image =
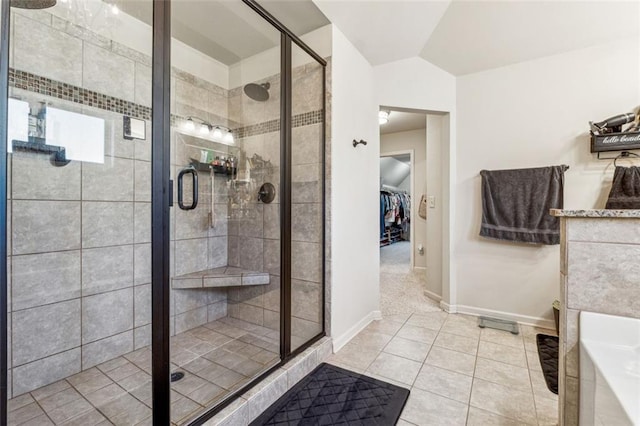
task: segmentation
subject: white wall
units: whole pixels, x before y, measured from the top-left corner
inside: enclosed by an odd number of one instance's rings
[[[442,298],[442,292],[443,224],[444,198],[443,200],[442,151],[443,145],[446,146],[446,141],[442,141],[444,137],[443,129],[445,116],[428,114],[427,118],[426,139],[426,195],[434,197],[435,206],[428,205],[427,209],[426,230],[427,237],[426,246],[426,262],[427,266],[426,275],[426,288],[431,297]],[[420,200],[417,196],[414,205],[418,206]]]
[[[447,112],[441,117],[442,127],[440,146],[441,163],[444,167],[441,171],[441,184],[442,228],[442,257],[441,262],[442,276],[441,283],[433,282],[427,284],[436,288],[440,284],[443,304],[447,306],[456,303],[456,271],[450,259],[452,255],[452,230],[448,225],[454,222],[455,197],[449,198],[455,189],[455,169],[449,168],[449,164],[455,164],[456,130],[456,77],[420,58],[416,57],[377,66],[374,69],[377,101],[379,105],[425,111]],[[428,229],[427,240],[432,240]]]
[[[331,330],[334,340],[334,350],[338,349],[373,319],[379,316],[379,239],[375,230],[379,228],[379,143],[378,106],[375,99],[373,69],[367,61],[334,25],[333,30],[331,73],[332,77],[331,182],[331,280]],[[351,143],[353,139],[364,139],[369,143],[365,146],[360,145],[355,149]]]
[[[380,153],[382,154],[409,150],[413,150],[414,168],[409,178],[414,180],[414,194],[412,194],[412,212],[411,225],[413,232],[412,248],[414,252],[414,266],[423,268],[427,267],[427,263],[425,254],[420,255],[417,250],[418,245],[421,244],[426,247],[427,241],[426,221],[418,216],[416,210],[420,199],[420,195],[426,192],[426,153],[427,137],[425,128],[416,130],[386,134],[380,135]]]
[[[640,104],[640,42],[636,39],[629,39],[465,76],[459,78],[457,88],[457,154],[455,242],[454,248],[459,310],[468,310],[464,305],[472,306],[475,313],[484,310],[504,312],[507,317],[529,322],[542,318],[551,319],[551,304],[559,295],[559,246],[538,247],[498,242],[480,238],[478,234],[481,219],[480,170],[531,167],[564,164],[570,165],[565,182],[565,207],[578,209],[603,208],[613,174],[612,161],[599,161],[589,151],[588,121],[630,111]]]

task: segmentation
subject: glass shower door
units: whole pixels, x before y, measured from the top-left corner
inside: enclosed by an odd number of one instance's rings
[[[171,304],[172,420],[180,425],[202,414],[280,362],[280,33],[241,1],[180,1],[172,4],[172,90],[171,163],[175,202],[171,210]]]
[[[11,33],[9,83],[7,202],[8,258],[8,422],[42,424],[135,424],[151,421],[151,206],[151,26],[152,0],[137,1],[136,19],[107,2],[61,1],[48,9],[34,10],[11,7]]]

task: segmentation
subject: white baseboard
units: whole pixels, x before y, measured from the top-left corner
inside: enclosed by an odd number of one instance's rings
[[[505,320],[514,321],[520,324],[533,326],[555,330],[555,321],[544,318],[529,316],[500,311],[493,310],[463,305],[448,305],[441,301],[441,307],[446,311],[450,313],[457,313],[466,314],[474,316],[486,316]],[[442,306],[447,305],[448,309]]]
[[[452,313],[452,314],[457,312],[456,309],[456,305],[451,305],[441,300],[440,303],[440,308],[444,310],[444,311],[448,313]]]
[[[426,267],[422,267],[414,266],[414,268],[412,269],[417,270],[426,271],[427,268]]]
[[[428,290],[424,290],[424,294],[431,299],[437,302],[441,302],[441,296],[433,292]]]
[[[348,330],[340,336],[336,337],[333,337],[333,352],[336,353],[354,337],[359,333],[374,320],[378,320],[382,319],[381,311],[377,310],[378,311],[373,311],[368,314]]]

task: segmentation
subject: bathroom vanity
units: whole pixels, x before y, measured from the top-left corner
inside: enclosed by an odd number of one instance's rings
[[[572,426],[584,423],[579,419],[580,405],[580,327],[580,315],[582,311],[640,319],[640,222],[640,210],[552,210],[551,214],[561,218],[561,299],[559,365],[559,413],[560,425]]]

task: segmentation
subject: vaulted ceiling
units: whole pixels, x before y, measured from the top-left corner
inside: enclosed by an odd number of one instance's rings
[[[336,0],[313,0],[318,7],[345,35],[372,64],[376,65],[410,57],[418,56],[455,75],[463,75],[573,50],[628,37],[640,37],[640,1],[580,1],[558,0],[549,1],[485,0],[423,0],[415,1],[393,0],[371,1]]]

